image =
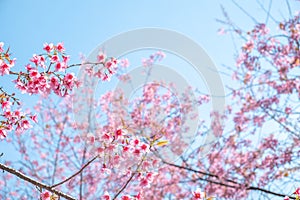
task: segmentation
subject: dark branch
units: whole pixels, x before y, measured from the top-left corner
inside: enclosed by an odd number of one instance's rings
[[[33,179],[14,169],[5,165],[0,163],[0,169],[1,169],[18,177],[23,180],[32,184],[40,188],[43,188],[59,196],[69,200],[76,200],[75,198],[64,193],[58,190],[54,189],[50,186]]]
[[[226,182],[230,182],[235,184],[236,185],[231,185],[223,182],[219,182],[212,180],[208,178],[199,178],[199,180],[205,181],[210,183],[220,185],[226,187],[239,189],[244,187],[244,185],[235,181],[229,179],[225,179]],[[181,169],[186,170],[203,175],[206,175],[210,177],[214,177],[219,179],[220,178],[216,175],[208,173],[191,168],[175,164],[166,162],[164,162],[165,164]],[[247,186],[246,184],[246,190],[260,191],[264,193],[269,194],[276,196],[283,197],[288,196],[288,195],[283,194],[274,192],[272,191],[257,187],[251,186]],[[296,199],[295,197],[289,196],[290,200],[291,199]]]

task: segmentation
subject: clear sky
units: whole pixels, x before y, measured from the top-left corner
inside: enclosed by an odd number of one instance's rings
[[[137,28],[150,27],[159,27],[174,30],[182,33],[192,38],[201,45],[218,65],[231,63],[233,55],[232,50],[232,43],[230,37],[219,37],[216,30],[222,26],[214,20],[217,18],[223,19],[220,6],[221,2],[233,20],[243,27],[251,27],[252,21],[244,14],[230,1],[213,0],[183,1],[173,1],[169,0],[161,1],[157,0],[147,1],[134,0],[128,1],[90,1],[66,0],[62,1],[56,0],[47,0],[43,1],[33,0],[20,1],[14,0],[0,0],[0,16],[1,22],[0,39],[12,48],[13,55],[18,58],[17,64],[22,67],[34,52],[39,52],[44,42],[54,42],[63,41],[68,51],[72,58],[78,61],[79,53],[88,54],[96,45],[113,36],[119,33]],[[240,5],[258,20],[266,18],[266,13],[260,9],[255,0],[245,0]],[[281,20],[280,13],[287,13],[288,10],[285,1],[273,1],[271,12]],[[269,0],[261,0],[267,9]],[[296,3],[291,2],[291,7],[296,7]]]

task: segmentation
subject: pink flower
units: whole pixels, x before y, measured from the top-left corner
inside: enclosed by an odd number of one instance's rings
[[[59,71],[64,72],[66,68],[66,65],[63,63],[58,62],[55,66],[55,71]]]
[[[7,118],[11,118],[12,116],[12,112],[8,110],[4,112],[4,117]]]
[[[128,146],[124,146],[123,148],[123,152],[128,152],[129,151],[129,147]]]
[[[30,77],[32,78],[36,78],[40,77],[40,73],[35,69],[31,69],[29,73]]]
[[[199,187],[198,189],[197,187],[196,191],[192,192],[193,195],[195,199],[199,199],[202,200],[204,199],[206,195],[205,196],[205,192],[202,192]]]
[[[15,110],[14,112],[14,116],[18,117],[19,119],[23,113],[22,114],[20,110]]]
[[[142,199],[141,198],[141,193],[139,193],[134,197],[138,200]]]
[[[160,61],[166,57],[165,53],[161,51],[157,51],[155,54],[157,60],[158,58],[158,61]]]
[[[46,191],[42,193],[41,194],[41,199],[44,200],[50,200],[51,194],[50,192]]]
[[[293,110],[289,107],[287,107],[286,106],[285,111],[286,114],[290,114],[292,111]]]
[[[36,123],[38,123],[37,116],[36,115],[32,115],[31,117],[30,115],[31,120],[32,120]]]
[[[28,71],[33,70],[31,69],[35,69],[29,64],[28,63],[25,67],[27,70]]]
[[[148,149],[148,145],[146,144],[142,144],[141,147],[142,150],[146,151]]]
[[[57,77],[51,77],[50,82],[50,87],[53,89],[57,89],[59,86],[59,81]]]
[[[140,182],[140,186],[143,187],[149,187],[150,185],[149,181],[147,179],[143,178]]]
[[[69,73],[65,75],[64,80],[68,82],[71,81],[75,80],[74,79],[74,74],[73,73]]]
[[[65,50],[64,46],[62,42],[61,42],[57,44],[56,47],[57,51],[61,52],[65,51]]]
[[[54,55],[51,57],[51,61],[55,63],[59,62],[59,58],[58,55]]]
[[[2,76],[6,74],[9,74],[10,68],[13,66],[9,65],[2,60],[0,58],[0,75],[2,75]]]
[[[63,61],[65,63],[66,63],[70,60],[70,56],[66,56],[62,55]]]
[[[2,101],[1,104],[3,110],[5,110],[9,109],[12,103],[9,101]]]
[[[123,59],[120,61],[120,65],[125,68],[129,66],[130,64],[128,59]]]
[[[137,139],[136,139],[133,141],[134,145],[138,145],[139,144],[139,140]]]
[[[73,88],[76,81],[76,79],[73,73],[70,73],[66,74],[63,80],[63,83],[66,88],[70,90],[72,90],[72,88]]]
[[[111,199],[109,194],[106,190],[104,193],[104,194],[101,199],[104,200],[110,200]]]
[[[105,133],[102,137],[102,139],[107,140],[111,139],[110,138],[109,134]]]
[[[52,43],[48,44],[49,43],[44,43],[44,48],[42,48],[46,51],[48,52],[46,53],[50,53],[53,49],[53,44]]]
[[[284,200],[290,200],[290,199],[287,195],[286,197],[285,195]]]
[[[2,42],[0,42],[0,53],[4,51],[3,49],[4,43]]]
[[[113,69],[114,71],[115,69],[118,61],[116,60],[118,59],[112,58],[105,63],[105,67],[107,68],[111,75],[112,74],[114,73]]]
[[[75,143],[79,143],[80,141],[80,137],[79,136],[75,136],[74,140],[72,141]]]
[[[94,137],[93,133],[89,133],[88,132],[87,137],[89,143],[94,143],[95,141],[95,135]]]
[[[103,64],[105,62],[106,56],[102,51],[100,51],[97,57],[98,62],[102,62]]]
[[[122,129],[118,129],[115,133],[117,138],[122,136]]]
[[[111,170],[109,169],[104,165],[103,166],[100,171],[100,173],[106,175],[110,175],[111,174]]]
[[[297,188],[295,192],[292,194],[295,194],[299,196],[300,196],[300,187],[298,188]]]
[[[32,62],[37,66],[39,62],[39,56],[35,54],[33,54],[33,57],[29,60]]]
[[[6,138],[7,133],[6,132],[4,129],[0,129],[0,138]]]
[[[244,50],[248,52],[251,52],[254,47],[254,42],[251,40],[247,42],[243,47]]]
[[[123,195],[125,196],[122,196],[121,200],[131,200],[131,197],[127,195]]]
[[[22,128],[26,130],[32,127],[29,122],[29,121],[25,119],[26,120],[22,120],[21,125]]]
[[[140,155],[141,151],[138,149],[136,149],[132,152],[136,155]]]

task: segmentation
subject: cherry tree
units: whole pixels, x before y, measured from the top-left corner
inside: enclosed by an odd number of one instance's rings
[[[209,94],[199,94],[196,99],[191,98],[192,88],[187,88],[183,94],[176,94],[176,85],[168,86],[174,90],[164,90],[158,82],[142,86],[141,95],[130,100],[122,91],[109,91],[97,98],[85,98],[93,91],[81,90],[82,96],[75,96],[72,91],[81,89],[84,83],[72,71],[75,67],[84,68],[86,82],[91,76],[106,82],[114,75],[124,82],[130,82],[131,77],[118,73],[129,66],[128,59],[117,59],[99,51],[96,63],[83,59],[81,64],[69,64],[69,58],[62,43],[54,44],[45,42],[42,54],[34,54],[24,71],[17,72],[13,71],[16,63],[10,52],[10,48],[5,48],[4,43],[0,43],[0,75],[12,77],[18,91],[11,94],[1,88],[0,101],[2,109],[0,121],[0,134],[4,142],[11,142],[21,157],[17,163],[5,162],[0,164],[0,168],[4,171],[1,175],[1,199],[60,199],[231,199],[260,198],[299,199],[300,194],[299,183],[299,108],[300,86],[299,76],[300,54],[299,48],[300,36],[300,17],[299,12],[285,21],[277,22],[277,30],[271,30],[265,23],[257,23],[250,31],[244,31],[231,22],[228,15],[224,12],[228,29],[224,31],[236,34],[243,42],[236,59],[236,66],[228,68],[232,75],[233,87],[228,87],[230,103],[224,113],[211,113],[215,120],[200,119],[195,118],[194,106],[200,107],[210,102]],[[40,95],[40,100],[31,111],[22,111],[22,101],[17,96],[18,92],[34,95]],[[146,74],[151,75],[151,70],[155,64],[165,57],[164,53],[156,52],[143,61]],[[188,130],[189,120],[200,120],[199,126],[192,140],[185,141],[183,133]],[[72,113],[80,113],[87,104],[89,108],[87,117],[78,123],[72,117]],[[217,139],[212,143],[199,145],[199,140],[210,131]],[[204,145],[210,145],[210,150],[204,157],[202,154]],[[169,151],[175,154],[177,159],[168,159]],[[93,116],[99,119],[100,123],[94,124]],[[74,101],[79,101],[76,107],[72,106]],[[2,155],[2,159],[6,160],[6,155]]]

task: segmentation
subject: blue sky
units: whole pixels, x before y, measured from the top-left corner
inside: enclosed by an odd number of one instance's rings
[[[220,4],[222,3],[234,21],[245,27],[251,24],[251,20],[246,16],[230,1],[222,1],[218,0],[206,1],[191,1],[187,2],[181,1],[139,1],[135,0],[129,1],[87,1],[84,3],[81,1],[60,1],[56,0],[52,1],[43,1],[31,0],[27,1],[5,0],[0,0],[0,7],[1,26],[0,39],[10,46],[18,60],[19,65],[25,64],[30,56],[35,52],[39,52],[44,42],[54,42],[63,41],[68,51],[72,58],[78,61],[78,55],[80,52],[87,54],[98,44],[116,34],[136,28],[151,27],[158,27],[170,29],[183,33],[195,40],[204,48],[217,64],[226,63],[232,59],[232,47],[230,38],[221,37],[216,34],[217,29],[222,26],[215,22],[215,18],[222,18]],[[266,15],[253,0],[246,0],[241,4],[248,12],[253,14],[256,18],[260,18],[264,19]],[[279,15],[279,11],[284,12],[288,11],[282,0],[280,6],[273,2],[272,11]],[[269,1],[263,1],[266,7]]]
[[[182,33],[192,38],[201,45],[218,65],[232,63],[233,53],[232,40],[228,37],[219,37],[216,30],[222,26],[214,20],[217,18],[223,19],[220,6],[221,2],[235,23],[245,27],[251,27],[252,21],[244,14],[230,1],[213,0],[211,1],[166,1],[140,1],[136,0],[126,1],[88,1],[84,2],[75,0],[58,1],[60,0],[46,1],[30,0],[26,1],[8,0],[0,0],[0,16],[1,22],[0,39],[12,48],[13,55],[18,58],[17,64],[22,67],[28,62],[28,58],[35,52],[39,52],[44,42],[55,42],[64,41],[68,53],[72,56],[73,61],[78,61],[79,53],[87,54],[98,44],[118,33],[138,28],[149,27],[159,27],[174,30]],[[246,0],[239,4],[257,19],[266,19],[266,13],[259,9],[259,5],[253,0]],[[286,13],[288,10],[284,1],[273,1],[272,12],[281,19],[280,13]],[[263,4],[268,7],[269,0],[262,0]],[[295,8],[297,4],[291,2],[291,6]]]

